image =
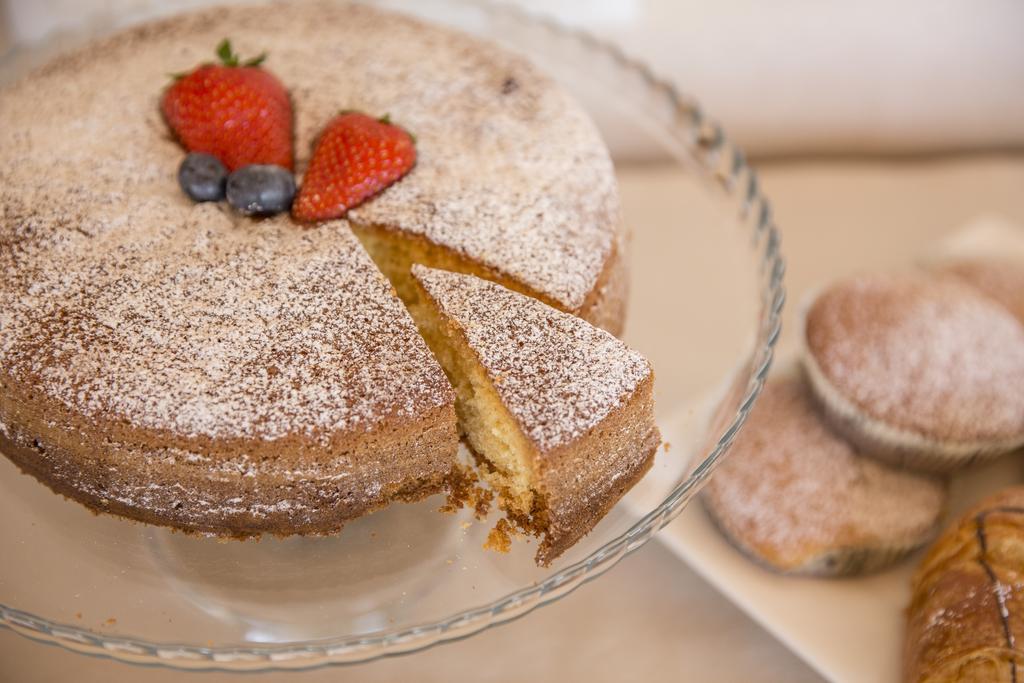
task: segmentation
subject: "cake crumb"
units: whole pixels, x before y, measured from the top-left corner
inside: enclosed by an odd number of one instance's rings
[[[104,626],[111,626],[116,625],[117,621],[117,619],[113,617],[108,617],[103,623]]]
[[[477,474],[472,468],[457,465],[453,470],[448,482],[448,495],[445,503],[439,510],[445,513],[454,513],[465,507],[473,508],[475,517],[480,520],[486,518],[495,494],[482,485]]]
[[[508,553],[511,548],[511,534],[513,530],[511,524],[504,518],[498,520],[494,528],[490,531],[486,540],[483,546],[484,549],[491,550],[503,553]]]
[[[664,452],[667,453],[669,452],[671,448],[671,444],[668,440],[663,443]]]
[[[83,616],[81,612],[76,612],[74,616],[75,616],[75,618],[80,620],[84,617]]]

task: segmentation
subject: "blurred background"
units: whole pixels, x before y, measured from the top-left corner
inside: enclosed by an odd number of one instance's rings
[[[1024,4],[1017,0],[864,0],[857,2],[722,0],[511,0],[513,4],[540,11],[613,40],[697,97],[751,156],[786,156],[830,153],[882,155],[1018,148],[1024,146]],[[210,0],[3,0],[0,16],[0,53],[18,42],[35,43],[57,33],[88,27],[110,27],[151,15],[206,4]],[[652,152],[638,147],[633,153],[641,159]]]
[[[610,39],[694,96],[756,163],[783,235],[789,302],[783,346],[790,343],[797,303],[808,289],[850,270],[909,263],[934,244],[979,221],[996,221],[1011,232],[1024,223],[1024,3],[1019,0],[863,0],[856,2],[725,0],[513,0],[517,4]],[[764,613],[754,619],[706,582],[666,546],[653,543],[600,580],[519,622],[412,657],[305,674],[301,681],[474,680],[816,681],[860,679],[837,676],[817,653],[783,637]],[[48,43],[55,51],[75,43],[82,29],[109,28],[207,3],[199,0],[155,3],[142,0],[0,0],[0,65],[7,69],[23,58],[18,46]],[[86,658],[30,642],[0,628],[0,681],[148,681],[178,681],[183,674],[137,668]],[[623,183],[638,200],[630,209],[656,220],[673,173],[653,149],[625,137],[616,152]],[[237,677],[208,673],[194,677],[207,683],[237,681]],[[278,681],[285,676],[265,675],[260,681]],[[661,533],[671,535],[683,518]]]

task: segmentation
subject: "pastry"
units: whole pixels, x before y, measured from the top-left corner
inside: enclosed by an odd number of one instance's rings
[[[916,272],[857,275],[837,282],[816,296],[804,319],[804,364],[815,392],[833,426],[865,451],[899,465],[928,470],[951,470],[978,459],[1006,453],[1024,442],[1024,326],[1002,307],[971,288],[952,279]]]
[[[913,578],[904,652],[904,680],[908,683],[1013,683],[1024,675],[1024,562],[1024,487],[1017,486],[990,496],[966,514],[937,540],[924,559]]]
[[[802,376],[792,371],[769,380],[729,454],[710,479],[702,494],[703,505],[716,525],[735,546],[765,566],[783,573],[822,576],[848,575],[881,569],[928,541],[935,532],[946,501],[946,484],[937,477],[898,470],[861,454],[826,425]]]
[[[936,272],[950,275],[975,288],[1010,311],[1018,320],[1024,323],[1024,263],[996,258],[985,258],[977,257],[944,261],[936,266]]]
[[[93,508],[183,529],[219,534],[324,533],[394,500],[414,500],[443,489],[456,457],[457,437],[451,388],[380,269],[408,294],[408,260],[434,262],[488,276],[616,331],[624,312],[625,244],[611,159],[593,124],[568,96],[525,60],[468,36],[374,9],[330,1],[211,9],[140,26],[61,57],[0,93],[0,364],[0,450],[48,486]],[[175,180],[184,152],[161,114],[161,95],[171,82],[167,74],[208,61],[211,48],[228,35],[242,53],[268,52],[264,67],[288,90],[278,120],[294,121],[294,166],[300,181],[319,131],[343,108],[390,115],[415,135],[418,159],[408,174],[340,219],[307,226],[283,216],[255,221],[216,203],[196,204],[189,200],[215,196],[225,170],[194,157]],[[245,214],[271,210],[229,193],[228,200]],[[292,188],[272,201],[277,210],[291,200]],[[291,156],[259,163],[293,164]]]
[[[459,424],[471,448],[484,462],[486,475],[499,491],[500,501],[513,520],[544,537],[536,555],[538,563],[547,564],[587,533],[650,467],[661,438],[653,420],[653,374],[647,361],[608,333],[538,301],[477,277],[415,266],[412,271],[420,291],[413,312],[430,347],[436,354],[456,389]]]

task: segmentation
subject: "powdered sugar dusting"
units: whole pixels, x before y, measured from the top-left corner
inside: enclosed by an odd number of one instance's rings
[[[862,275],[840,282],[822,293],[809,311],[806,322],[806,341],[810,353],[833,386],[868,415],[885,423],[933,438],[955,442],[1010,439],[1024,433],[1024,326],[1007,311],[966,286],[949,279],[916,273]]]
[[[336,110],[338,100],[372,112],[386,112],[417,136],[418,166],[403,180],[376,199],[350,213],[352,221],[392,226],[427,237],[530,287],[571,311],[580,307],[597,282],[620,228],[620,210],[612,163],[600,135],[584,112],[560,89],[523,59],[481,46],[465,36],[424,30],[420,24],[402,21],[389,24],[386,50],[379,49],[379,21],[376,14],[359,11],[346,14],[347,31],[331,38],[333,50],[313,78],[330,98],[315,92],[303,101],[306,120],[316,127]]]
[[[951,275],[974,287],[987,296],[1005,307],[1020,321],[1024,324],[1024,263],[1018,261],[979,257],[970,259],[951,260],[940,263],[936,268],[937,272]]]
[[[39,388],[81,415],[123,418],[140,427],[167,430],[181,436],[280,438],[287,435],[322,436],[372,424],[391,416],[410,416],[450,400],[451,390],[408,315],[354,237],[343,224],[298,231],[284,219],[234,225],[210,205],[183,208],[184,223],[160,223],[110,230],[92,238],[55,234],[56,247],[43,241],[24,242],[6,254],[16,265],[0,293],[0,305],[5,310],[0,362],[7,373]]]
[[[86,416],[108,410],[143,425],[186,435],[278,437],[289,432],[338,429],[447,399],[445,382],[384,283],[341,223],[305,234],[283,219],[265,223],[235,220],[210,207],[194,207],[182,195],[173,177],[183,154],[160,119],[157,104],[168,74],[210,59],[213,47],[227,34],[241,53],[269,52],[267,66],[288,86],[295,101],[298,168],[305,168],[316,133],[342,107],[389,115],[417,135],[419,162],[412,174],[352,215],[356,220],[397,226],[451,247],[571,307],[579,306],[596,281],[618,230],[618,206],[611,164],[599,135],[576,105],[523,60],[457,34],[363,7],[317,2],[300,5],[218,9],[176,18],[123,34],[59,61],[0,94],[0,267],[0,368],[30,380]]]
[[[651,372],[646,359],[609,334],[571,315],[560,312],[540,302],[476,277],[414,266],[413,273],[437,304],[444,315],[461,327],[503,401],[528,436],[543,452],[571,442],[599,422],[626,399]]]
[[[139,198],[139,184],[162,198],[178,191],[172,176],[181,156],[158,115],[157,101],[168,73],[187,70],[212,58],[213,47],[227,34],[242,55],[268,52],[266,65],[289,89],[295,105],[297,171],[305,171],[318,132],[342,109],[357,109],[377,116],[386,114],[416,135],[418,160],[413,171],[386,192],[349,214],[354,222],[382,224],[428,238],[521,283],[572,311],[580,307],[594,288],[619,235],[621,218],[612,162],[596,128],[573,101],[527,61],[467,36],[359,5],[316,1],[298,4],[220,8],[175,18],[113,39],[59,63],[37,78],[0,96],[0,120],[4,121],[5,184],[14,179],[13,194],[34,213],[63,214],[78,224],[91,222],[98,205],[109,201],[114,214]],[[92,179],[104,181],[103,193],[93,186]],[[85,165],[94,173],[83,177],[78,171]],[[50,189],[37,188],[44,177]]]
[[[858,454],[853,447],[832,433],[822,422],[801,377],[780,377],[769,381],[727,458],[707,484],[705,499],[720,523],[743,543],[784,568],[794,568],[821,553],[842,548],[875,548],[906,547],[923,541],[939,519],[945,500],[945,488],[939,479],[890,468]]]

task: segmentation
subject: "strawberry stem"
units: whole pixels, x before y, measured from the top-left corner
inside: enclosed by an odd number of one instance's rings
[[[225,37],[218,45],[216,49],[216,53],[224,66],[233,67],[238,66],[239,62],[239,58],[232,50],[230,40]]]
[[[242,61],[239,55],[232,50],[230,39],[224,38],[218,45],[216,49],[216,53],[222,64],[228,67],[258,67],[264,62],[268,55],[265,51],[250,60]]]

